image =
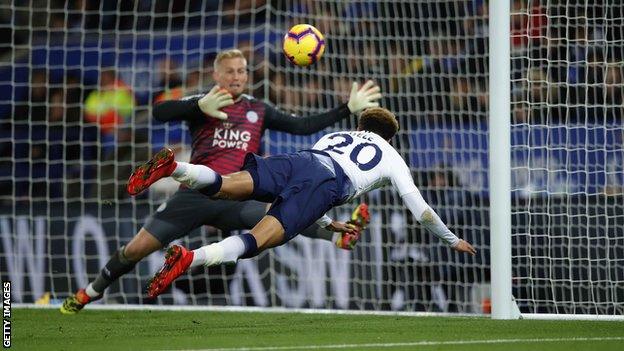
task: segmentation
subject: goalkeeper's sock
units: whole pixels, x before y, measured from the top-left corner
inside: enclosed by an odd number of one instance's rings
[[[94,298],[100,295],[102,294],[94,290],[93,285],[93,283],[89,283],[85,290],[85,292],[89,297]]]
[[[107,287],[120,277],[133,269],[137,262],[129,260],[123,253],[126,246],[123,246],[115,252],[97,277],[87,288],[87,294],[91,297],[96,297],[90,295],[94,293],[98,295],[102,294]],[[89,290],[89,286],[92,288]]]
[[[255,238],[250,233],[229,237],[219,242],[204,246],[193,251],[194,255],[190,267],[194,267],[200,265],[211,266],[223,263],[234,263],[240,258],[249,258],[255,256],[257,253],[257,244]]]
[[[203,165],[199,165],[182,162],[177,162],[176,168],[171,175],[173,179],[189,187],[189,188],[198,190],[204,194],[210,196],[214,195],[220,190],[222,182],[221,175],[216,172],[209,167]]]

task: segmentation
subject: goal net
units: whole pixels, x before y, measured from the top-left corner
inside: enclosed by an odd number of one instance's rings
[[[488,201],[488,86],[487,4],[482,1],[207,1],[31,1],[0,5],[0,54],[4,64],[0,71],[0,272],[2,280],[11,280],[16,302],[56,303],[94,279],[111,254],[134,236],[146,219],[177,189],[173,182],[160,181],[145,195],[130,199],[124,188],[132,168],[165,145],[175,149],[179,160],[189,159],[192,139],[184,123],[160,123],[150,116],[156,102],[207,91],[212,85],[212,61],[219,50],[237,47],[249,58],[249,93],[299,115],[314,114],[346,102],[352,81],[376,80],[385,94],[382,104],[398,116],[401,129],[393,142],[411,167],[418,188],[453,231],[478,247],[476,258],[456,254],[418,226],[391,188],[374,191],[361,200],[369,203],[373,222],[353,251],[341,251],[328,242],[303,237],[233,266],[194,270],[180,278],[157,302],[144,298],[145,281],[160,267],[164,253],[156,251],[110,288],[101,303],[226,305],[481,313],[490,312]],[[522,312],[622,314],[624,262],[622,150],[622,5],[589,7],[569,1],[550,1],[548,6],[535,1],[512,1],[512,87],[513,287]],[[313,23],[326,37],[327,49],[319,62],[307,68],[294,67],[281,53],[281,37],[296,23]],[[263,154],[277,154],[310,147],[322,133],[303,137],[268,130],[263,140]],[[180,240],[192,249],[232,234],[204,225]],[[345,220],[355,203],[335,210],[335,217]],[[355,128],[354,117],[325,131]],[[115,89],[103,88],[112,81]]]
[[[511,122],[512,212],[512,261],[513,291],[521,311],[528,313],[622,315],[624,311],[624,180],[622,139],[624,135],[622,90],[623,86],[624,33],[622,29],[624,5],[617,3],[570,1],[513,1],[511,11],[511,52],[512,118]]]

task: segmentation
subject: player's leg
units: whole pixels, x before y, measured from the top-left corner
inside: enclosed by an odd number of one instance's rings
[[[163,148],[158,152],[147,162],[137,167],[130,176],[127,186],[127,192],[131,195],[137,195],[146,189],[152,184],[158,180],[164,177],[170,176],[175,169],[176,165],[175,166],[174,154],[172,150],[167,148]]]
[[[253,156],[256,162],[248,168],[254,180],[253,194],[258,198],[271,196],[274,200],[266,216],[248,233],[227,238],[220,242],[204,246],[191,252],[180,246],[174,245],[168,251],[168,255],[162,268],[148,284],[148,296],[155,297],[162,293],[172,282],[190,267],[201,265],[210,266],[226,263],[232,263],[241,258],[253,257],[263,250],[285,243],[314,222],[344,198],[344,194],[340,191],[341,187],[334,174],[310,154],[296,154],[263,159]]]
[[[285,232],[282,225],[278,219],[267,214],[258,224],[251,229],[250,233],[253,237],[256,245],[250,245],[245,252],[244,252],[237,258],[248,258],[256,256],[259,253],[267,249],[278,246],[284,243],[284,238]]]
[[[137,195],[146,189],[159,179],[166,177],[170,177],[192,189],[199,191],[205,195],[221,199],[242,200],[248,199],[253,190],[253,180],[250,174],[246,171],[238,172],[222,176],[207,166],[175,161],[173,152],[170,149],[164,148],[157,153],[147,162],[139,167],[133,172],[128,181],[127,190],[131,195]]]
[[[251,200],[240,202],[232,202],[232,206],[227,208],[221,216],[217,216],[215,222],[210,224],[215,227],[226,231],[248,229],[253,228],[265,215],[271,204]],[[366,204],[362,203],[355,208],[351,218],[348,223],[355,224],[358,228],[357,233],[341,233],[329,231],[315,223],[303,230],[300,234],[313,239],[319,239],[329,241],[336,245],[336,247],[346,250],[352,250],[355,246],[360,237],[360,234],[365,230],[369,220]]]
[[[255,155],[247,155],[244,167],[252,179],[251,183],[253,187],[251,196],[258,200],[269,199],[273,202],[267,214],[249,233],[227,238],[218,243],[205,246],[194,251],[189,251],[180,246],[174,245],[169,249],[164,265],[148,285],[148,296],[155,297],[164,291],[172,282],[192,265],[203,265],[210,266],[223,263],[236,262],[237,259],[253,257],[263,250],[284,243],[312,224],[335,205],[341,203],[346,196],[342,175],[328,168],[326,164],[321,162],[318,157],[310,153],[303,152],[295,154],[276,156],[263,159]]]
[[[249,199],[253,192],[254,188],[254,184],[253,179],[248,171],[241,171],[238,172],[222,176],[221,186],[217,192],[213,193],[212,192],[217,189],[213,187],[212,190],[209,190],[210,185],[199,189],[203,194],[219,199],[236,200],[245,200]]]
[[[220,264],[232,264],[241,258],[251,258],[266,249],[280,245],[284,242],[285,231],[279,220],[267,214],[249,233],[228,237],[219,242],[204,246],[198,249],[190,251],[179,245],[173,245],[168,249],[163,266],[147,284],[147,293],[150,298],[154,298],[164,292],[173,281],[190,268],[202,265],[209,267]]]
[[[287,172],[290,162],[287,156],[270,157],[270,160],[261,158],[254,155],[247,155],[244,167],[247,172],[240,172],[240,177],[246,185],[252,184],[251,196],[258,199],[273,200],[270,195],[285,187],[281,184],[284,180],[277,179]],[[362,203],[355,208],[348,223],[353,224],[359,229],[356,233],[336,233],[325,229],[315,223],[299,231],[303,236],[322,239],[335,243],[337,247],[348,250],[353,249],[361,234],[366,228],[370,220],[367,204]],[[235,210],[240,215],[232,216],[226,216],[225,220],[239,218],[251,226],[259,221],[269,209],[270,204],[264,205],[257,201],[245,201]],[[282,169],[278,172],[273,172],[272,177],[262,176],[271,172],[267,169]],[[303,178],[309,177],[308,169],[299,167],[294,168],[304,169]],[[294,183],[305,183],[305,180],[294,177]],[[234,191],[226,188],[225,191],[229,193]],[[246,195],[250,191],[248,187],[245,191]],[[252,178],[251,184],[247,176]],[[302,200],[305,204],[308,200]],[[236,188],[241,186],[232,186]]]
[[[191,251],[179,245],[173,245],[168,249],[164,264],[149,282],[147,288],[148,297],[154,298],[164,292],[173,281],[190,268],[202,265],[207,267],[222,264],[233,264],[239,259],[250,258],[255,256],[266,249],[281,245],[291,239],[306,227],[310,225],[330,208],[332,199],[326,199],[323,191],[318,192],[316,201],[312,201],[309,211],[301,212],[302,207],[307,207],[306,199],[311,200],[310,195],[315,194],[315,190],[297,186],[295,191],[291,190],[276,200],[262,220],[248,233],[229,237],[219,242],[204,246],[198,249]]]

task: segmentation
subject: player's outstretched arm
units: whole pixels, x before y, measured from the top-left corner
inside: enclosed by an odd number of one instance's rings
[[[395,149],[390,155],[395,166],[389,173],[393,186],[400,194],[404,203],[410,210],[418,222],[429,231],[438,237],[444,242],[455,250],[461,252],[466,252],[472,255],[476,254],[476,250],[467,242],[459,238],[453,233],[449,229],[430,206],[426,202],[415,185],[409,168],[405,162]]]
[[[470,254],[474,256],[476,254],[476,250],[471,244],[466,241],[462,239],[460,239],[458,243],[454,246],[452,248],[457,251],[460,252],[465,252]]]
[[[466,241],[457,237],[444,223],[430,206],[425,201],[419,191],[416,188],[415,191],[405,194],[402,197],[403,201],[413,214],[418,222],[429,231],[438,237],[456,251],[468,253],[472,255],[476,255],[476,250]]]
[[[265,124],[267,129],[277,130],[287,132],[293,134],[311,134],[319,131],[339,121],[348,117],[353,113],[358,113],[367,108],[379,106],[378,101],[382,96],[380,89],[375,83],[370,80],[360,87],[357,83],[353,83],[352,89],[348,103],[323,113],[303,117],[292,114],[285,113],[274,106],[270,104],[266,104]]]

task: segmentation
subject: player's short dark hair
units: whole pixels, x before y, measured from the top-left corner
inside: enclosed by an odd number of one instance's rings
[[[399,126],[395,115],[387,109],[379,107],[376,107],[367,109],[360,115],[358,123],[358,130],[370,131],[375,133],[387,140],[391,139],[395,135],[399,129]]]

